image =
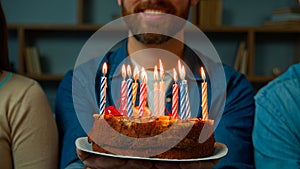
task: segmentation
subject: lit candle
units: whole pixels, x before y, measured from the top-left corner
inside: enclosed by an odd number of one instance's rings
[[[127,72],[128,78],[126,82],[127,86],[127,112],[129,117],[132,116],[133,110],[133,106],[132,101],[133,97],[132,92],[132,80],[133,82],[131,75],[132,77],[131,68],[129,64],[127,67]]]
[[[98,117],[104,113],[106,104],[106,96],[107,80],[106,76],[107,72],[107,64],[105,61],[102,67],[102,71],[103,75],[101,78],[100,83],[100,98],[99,115]]]
[[[154,114],[155,116],[159,116],[159,109],[160,111],[159,107],[160,103],[159,96],[160,92],[159,94],[160,91],[158,83],[157,84],[158,78],[158,70],[156,65],[155,64],[154,73]]]
[[[207,120],[208,118],[208,105],[207,90],[207,86],[206,77],[203,67],[201,67],[201,70],[200,70],[203,81],[202,84],[202,106],[201,104],[202,108],[202,118],[203,120]]]
[[[187,80],[185,80],[185,70],[183,65],[180,70],[180,76],[181,80],[180,89],[180,115],[181,119],[185,120],[186,119],[191,117],[190,105],[189,100],[188,91]]]
[[[133,88],[132,96],[133,94],[132,103],[134,107],[135,105],[137,95],[138,85],[137,79],[139,78],[139,71],[137,66],[135,66],[133,75],[134,81],[132,86]]]
[[[175,69],[173,69],[174,85],[173,83],[172,90],[172,116],[175,120],[178,116],[178,90],[179,90],[177,82],[178,78],[177,77],[177,73]]]
[[[120,112],[123,116],[123,112],[126,111],[126,93],[127,87],[125,79],[126,79],[126,69],[124,63],[122,66],[122,71],[121,69],[123,79],[121,83],[121,94],[120,98],[121,96],[120,101],[120,110],[121,110]]]
[[[182,66],[180,60],[178,60],[178,69],[179,75],[181,72]]]
[[[159,100],[159,115],[163,116],[165,113],[165,89],[164,74],[164,69],[162,63],[162,62],[159,58],[160,74],[160,79],[161,77],[160,85]]]
[[[140,97],[139,112],[139,116],[143,116],[143,115],[145,111],[146,102],[147,98],[147,75],[144,68],[142,68],[141,73],[142,83],[141,81],[140,88]]]

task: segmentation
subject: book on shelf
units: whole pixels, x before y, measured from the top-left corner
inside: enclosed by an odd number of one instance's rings
[[[222,22],[222,0],[200,0],[199,6],[199,10],[200,14],[199,21],[200,26],[221,26]]]
[[[271,15],[269,20],[264,23],[264,26],[299,26],[300,20],[300,7],[296,6],[298,7],[291,6],[293,7],[286,7],[276,8],[272,10],[272,15]]]
[[[248,71],[247,72],[248,66],[248,51],[249,50],[245,49],[242,54],[242,56],[240,68],[239,70],[242,74],[247,75]]]
[[[284,21],[268,21],[264,22],[264,26],[280,26],[278,27],[283,26],[287,26],[296,27],[300,27],[300,20],[286,20]]]
[[[244,49],[245,51],[246,42],[244,41],[240,41],[239,45],[238,46],[235,59],[234,64],[234,68],[237,70],[241,69],[240,68],[243,55]]]
[[[284,21],[291,20],[289,21],[296,20],[300,20],[300,13],[284,13],[280,14],[273,14],[270,19],[270,21]]]
[[[26,50],[25,58],[26,68],[28,74],[40,74],[42,73],[41,69],[40,58],[39,53],[37,47],[27,47]]]
[[[299,15],[300,11],[300,6],[291,6],[289,7],[284,7],[276,8],[272,10],[272,14],[279,14],[294,13],[298,13]]]

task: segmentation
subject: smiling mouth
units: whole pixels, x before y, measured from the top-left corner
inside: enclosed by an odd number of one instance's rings
[[[143,11],[143,13],[151,15],[158,15],[165,14],[168,12],[166,10],[154,9],[147,9]]]

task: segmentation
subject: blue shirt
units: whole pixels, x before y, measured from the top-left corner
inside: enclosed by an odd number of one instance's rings
[[[217,164],[216,168],[230,167],[239,169],[246,168],[253,168],[253,149],[251,136],[253,124],[254,112],[254,91],[246,77],[229,66],[223,65],[226,78],[226,95],[225,108],[224,108],[222,117],[215,131],[215,141],[225,143],[229,149],[228,154]],[[78,160],[74,143],[77,137],[88,136],[81,126],[77,118],[73,103],[72,94],[72,83],[73,71],[69,71],[66,75],[59,86],[56,103],[56,117],[60,135],[61,151],[61,168],[63,168],[69,164]],[[127,56],[127,41],[125,41],[123,45],[116,51],[108,53],[103,59],[101,63],[105,61],[109,63],[108,82],[108,87],[110,87],[111,79],[114,71]],[[183,59],[186,64],[190,66],[191,70],[194,74],[197,84],[201,85],[202,80],[199,74],[199,69],[202,65],[201,60],[193,56],[195,54],[186,48]],[[94,93],[97,104],[99,100],[99,80],[101,76],[100,69],[96,75]],[[113,104],[110,94],[108,92],[108,101],[107,105]],[[101,61],[94,61],[87,64],[99,64]],[[172,105],[168,104],[166,106],[169,111],[171,111],[170,106]],[[170,89],[166,94],[170,96]],[[86,76],[90,75],[87,73],[82,73]],[[88,83],[84,82],[78,81],[78,83]],[[211,101],[211,96],[209,96],[209,101]],[[202,108],[198,108],[200,113]],[[85,105],[89,103],[81,103]],[[83,84],[88,86],[90,84]],[[81,93],[87,95],[88,93]],[[198,91],[201,95],[201,91]]]
[[[256,113],[253,134],[253,140],[255,151],[255,164],[257,169],[283,169],[300,168],[300,122],[299,124],[300,115],[300,64],[297,64],[290,67],[289,70],[271,82],[259,91],[255,97],[256,105]]]

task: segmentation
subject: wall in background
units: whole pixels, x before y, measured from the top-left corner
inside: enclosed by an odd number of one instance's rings
[[[7,20],[8,24],[70,24],[72,25],[77,23],[77,1],[75,0],[10,0],[1,0]],[[40,34],[33,44],[38,47],[43,64],[43,71],[54,73],[65,73],[73,67],[81,48],[91,35],[91,33],[83,32],[66,33],[62,32],[58,33]],[[222,24],[228,26],[259,26],[269,19],[272,13],[272,9],[284,6],[296,5],[296,0],[244,0],[240,1],[234,0],[223,0],[223,13]],[[269,57],[273,57],[276,64],[284,70],[290,64],[291,60],[276,56],[283,55],[293,55],[293,45],[280,43],[279,37],[274,34],[274,44],[266,43],[262,40],[261,43],[263,47],[256,49],[259,54],[269,56],[262,61],[262,67],[257,69],[257,74],[269,74],[271,67],[267,69],[270,59]],[[109,22],[121,12],[117,4],[117,0],[102,1],[100,0],[85,0],[84,22],[89,23],[104,24]],[[240,39],[234,38],[223,34],[224,38],[227,39],[225,44],[224,40],[220,41],[212,36],[210,38],[224,63],[232,65],[236,54],[236,49],[228,48],[229,44],[238,46]],[[9,37],[9,49],[11,60],[17,70],[18,58],[18,45],[16,32],[11,31]],[[40,82],[45,90],[52,108],[54,108],[56,93],[56,89],[59,83]],[[274,65],[275,63],[269,65]]]

